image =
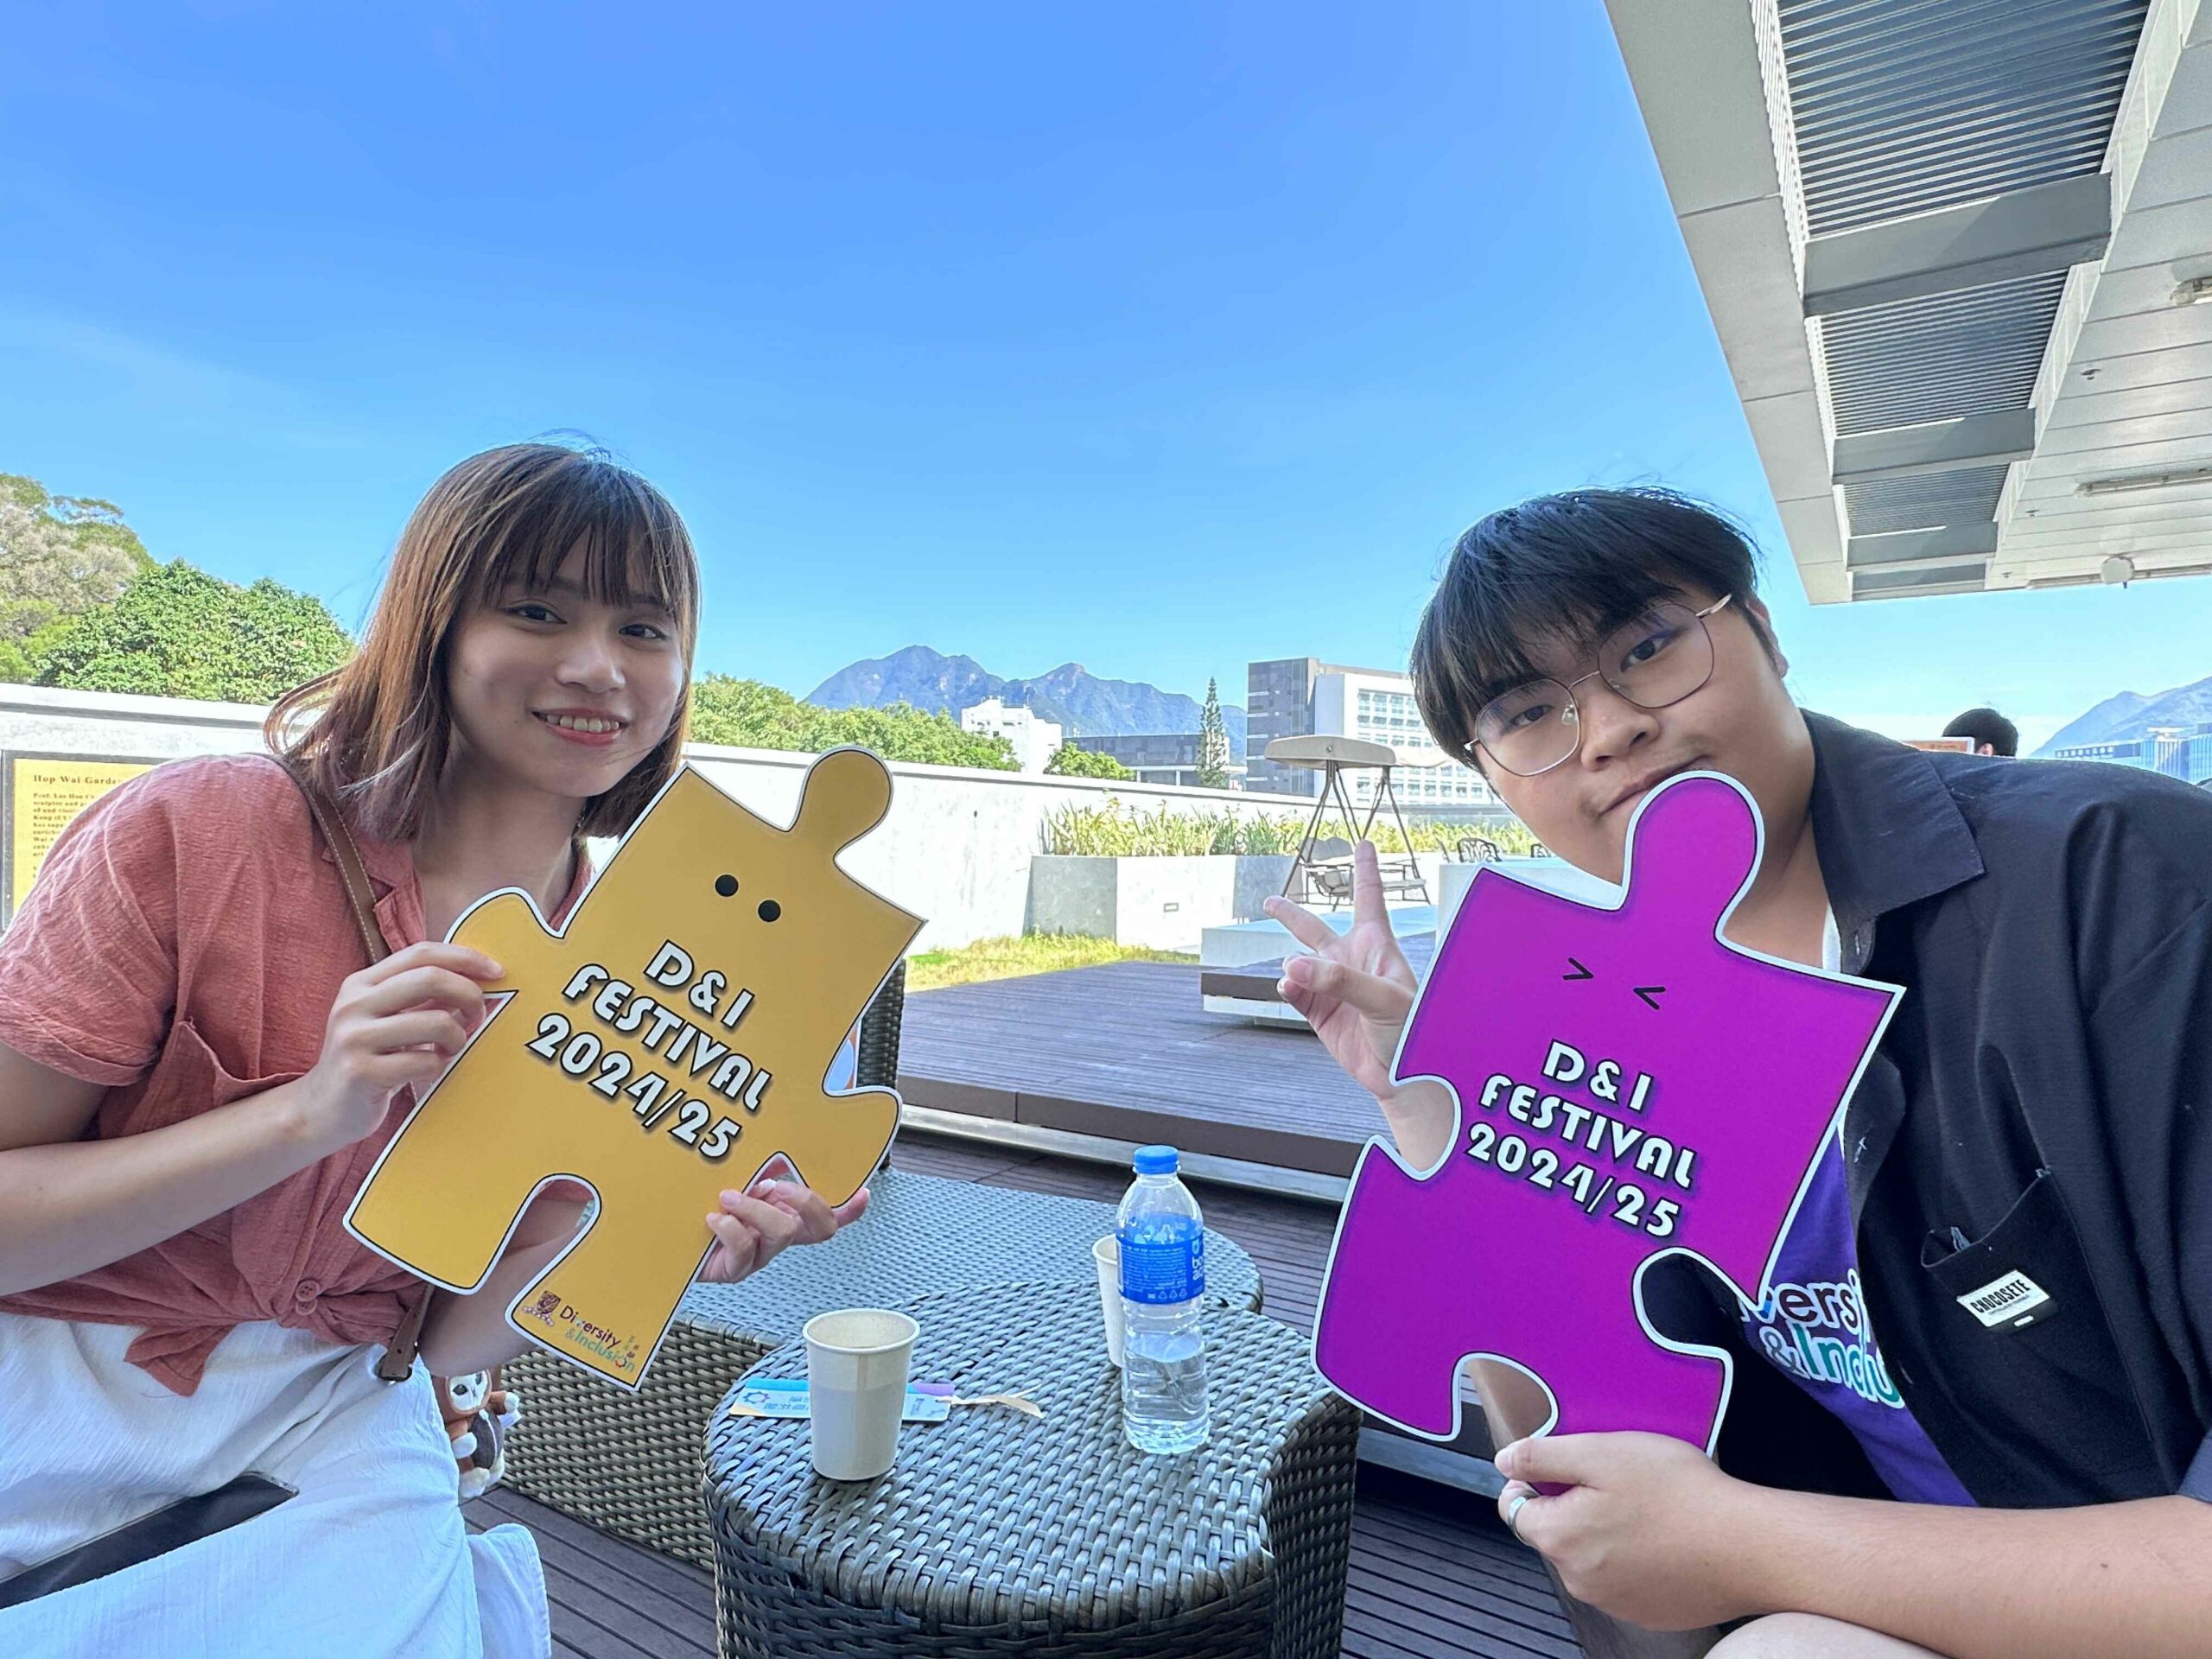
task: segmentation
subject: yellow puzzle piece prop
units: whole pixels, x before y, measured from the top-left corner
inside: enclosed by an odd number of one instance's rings
[[[629,1389],[637,1389],[713,1238],[703,1220],[726,1188],[743,1188],[779,1153],[832,1205],[850,1198],[877,1166],[896,1131],[899,1098],[889,1089],[826,1094],[822,1084],[836,1050],[922,924],[840,870],[836,855],[880,822],[890,802],[890,776],[873,753],[849,748],[825,754],[808,772],[795,823],[785,831],[758,817],[687,766],[652,801],[559,931],[519,890],[489,894],[459,918],[450,938],[493,957],[508,976],[487,990],[509,993],[389,1144],[346,1216],[346,1229],[372,1249],[440,1286],[465,1294],[483,1282],[536,1192],[563,1176],[588,1183],[600,1205],[587,1230],[507,1307],[508,1324],[550,1351]]]

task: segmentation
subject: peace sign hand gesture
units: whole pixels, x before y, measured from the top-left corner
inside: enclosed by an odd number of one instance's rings
[[[1351,928],[1341,936],[1302,906],[1280,897],[1268,899],[1264,909],[1314,954],[1289,957],[1277,989],[1284,1001],[1306,1018],[1333,1058],[1351,1078],[1380,1100],[1388,1101],[1398,1092],[1389,1071],[1417,988],[1416,976],[1391,931],[1374,845],[1363,840],[1353,851],[1353,911]]]

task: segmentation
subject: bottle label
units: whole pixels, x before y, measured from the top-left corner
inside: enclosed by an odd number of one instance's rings
[[[1120,1230],[1121,1293],[1126,1300],[1148,1306],[1171,1305],[1192,1300],[1205,1294],[1205,1248],[1203,1230],[1180,1219],[1169,1223],[1154,1222]]]

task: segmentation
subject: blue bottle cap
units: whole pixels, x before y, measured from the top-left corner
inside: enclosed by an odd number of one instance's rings
[[[1179,1164],[1179,1153],[1175,1147],[1165,1144],[1137,1147],[1133,1157],[1134,1168],[1139,1174],[1173,1174],[1178,1172]]]

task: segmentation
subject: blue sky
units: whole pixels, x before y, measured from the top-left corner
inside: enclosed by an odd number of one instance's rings
[[[1076,659],[1098,673],[1241,700],[1246,661],[1285,654],[1395,664],[1444,550],[1465,523],[1524,493],[1583,483],[1662,480],[1739,511],[1770,550],[1769,588],[1801,700],[1906,734],[1983,700],[2013,712],[2032,739],[2123,685],[2148,693],[2212,672],[2212,582],[1846,607],[1806,606],[1598,1],[1331,6],[1273,3],[639,8],[488,4],[337,10],[241,3],[45,6],[16,18],[0,138],[0,468],[122,503],[157,556],[312,589],[357,623],[408,507],[443,467],[479,447],[556,429],[589,433],[666,488],[700,540],[709,594],[701,665],[805,690],[845,662],[920,641],[1019,676]]]

